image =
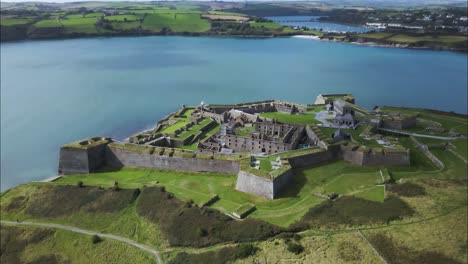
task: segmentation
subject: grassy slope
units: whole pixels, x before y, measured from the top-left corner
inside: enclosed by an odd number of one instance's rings
[[[37,260],[42,256],[54,255],[59,256],[60,259],[69,261],[71,263],[156,263],[154,256],[148,253],[130,245],[110,239],[103,239],[103,241],[97,244],[93,244],[90,236],[63,230],[53,229],[45,229],[51,230],[52,234],[38,243],[28,243],[27,247],[21,252],[19,257],[25,262]],[[13,229],[8,225],[2,225],[1,230],[3,239],[9,232],[13,237],[9,239],[14,239],[19,242],[25,240],[39,230],[44,230],[44,228],[31,227],[27,226],[15,227]],[[8,243],[12,243],[10,240]]]

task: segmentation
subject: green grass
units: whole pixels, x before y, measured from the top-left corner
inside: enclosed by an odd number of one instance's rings
[[[378,32],[374,33],[368,33],[356,35],[359,37],[362,37],[374,39],[382,39],[387,38],[393,35],[393,33]]]
[[[310,124],[316,124],[320,123],[319,121],[315,119],[315,112],[309,111],[311,112],[306,112],[303,114],[290,114],[279,112],[273,112],[263,113],[259,115],[262,117],[274,119],[277,119],[279,122],[291,124],[299,124],[303,125]]]
[[[5,26],[20,25],[27,24],[32,22],[32,19],[20,18],[16,19],[1,19],[0,21],[0,25]]]
[[[160,14],[151,14],[146,16],[144,20],[142,25],[143,29],[149,30],[153,32],[160,32],[164,28],[168,28],[175,32],[203,32],[207,31],[212,27],[209,21],[205,19],[201,19],[199,14],[169,13],[171,14],[162,13]]]
[[[97,19],[95,18],[72,18],[70,19],[65,19],[60,21],[64,27],[66,33],[97,33],[96,25]]]
[[[58,27],[62,27],[62,25],[59,20],[55,19],[51,20],[42,20],[34,24],[35,27],[42,28]]]
[[[138,28],[141,24],[139,21],[132,21],[130,22],[112,22],[112,25],[113,29],[118,30],[129,30]]]
[[[254,131],[255,133],[255,127],[253,126],[249,127],[240,127],[235,129],[234,134],[238,136],[243,136],[243,137],[251,135]]]
[[[177,138],[184,139],[190,136],[191,135],[195,135],[199,133],[201,128],[205,127],[207,125],[212,122],[212,119],[210,118],[204,118],[202,121],[195,125],[190,128],[190,130],[187,130],[181,133],[177,136]]]
[[[379,172],[373,172],[371,173],[357,173],[345,174],[338,177],[328,184],[321,187],[320,189],[323,189],[324,193],[328,194],[332,193],[341,194],[351,194],[356,193],[362,190],[376,185],[383,182],[382,178]]]
[[[454,43],[467,41],[467,37],[465,36],[438,36],[434,37],[430,36],[411,36],[403,34],[398,34],[389,38],[388,39],[388,40],[401,43],[414,43],[419,41],[423,41],[438,42],[446,44],[452,44]]]
[[[208,173],[189,173],[169,171],[161,171],[145,169],[127,168],[114,172],[105,172],[89,175],[71,175],[58,180],[53,184],[75,184],[79,181],[83,181],[87,185],[109,187],[113,186],[114,182],[118,180],[120,188],[135,188],[145,186],[165,186],[168,191],[173,193],[180,199],[184,201],[191,199],[197,204],[201,204],[211,197],[213,193],[219,194],[220,200],[211,206],[225,212],[232,212],[240,206],[247,203],[255,204],[257,208],[250,216],[282,226],[287,226],[298,219],[307,212],[309,208],[320,203],[323,199],[313,195],[313,190],[327,183],[340,175],[352,172],[376,172],[376,168],[361,168],[341,161],[316,168],[297,171],[291,187],[274,200],[270,200],[253,195],[236,191],[235,186],[236,177],[231,175]]]
[[[270,29],[279,29],[283,27],[283,25],[271,22],[249,22],[249,25],[252,27],[262,27]]]
[[[140,16],[132,15],[116,15],[114,16],[106,16],[105,19],[111,21],[117,21],[124,22],[126,18],[128,22],[132,21],[136,21],[141,19],[141,17]]]
[[[104,238],[102,242],[95,244],[92,243],[91,236],[58,229],[49,229],[25,226],[17,227],[2,224],[1,228],[2,238],[2,249],[10,248],[1,259],[6,260],[9,254],[17,254],[26,263],[63,263],[61,262],[54,262],[53,259],[65,261],[68,263],[156,263],[156,259],[152,254],[125,243],[110,239]],[[42,240],[35,242],[29,242],[40,232],[49,232],[51,235],[45,236]],[[27,246],[21,251],[16,253],[15,250],[21,249],[20,245],[26,242]],[[3,245],[5,239],[6,245]],[[39,261],[41,258],[43,262]]]
[[[320,36],[319,37],[324,35],[324,33],[320,31],[314,30],[306,30],[302,32],[306,34],[311,34],[316,36]]]
[[[105,14],[97,12],[95,13],[89,13],[85,15],[85,18],[98,17],[100,17],[104,15]]]
[[[184,116],[186,117],[177,117],[171,118],[179,121],[170,126],[166,127],[159,132],[166,134],[170,134],[174,132],[178,129],[183,127],[189,123],[190,121],[190,115],[193,113],[194,109],[189,109],[185,112]]]
[[[383,186],[374,186],[370,188],[354,194],[355,197],[363,198],[371,201],[384,202],[385,196],[385,187]]]
[[[266,160],[262,159],[260,161],[260,169],[264,171],[270,172],[272,169],[271,161],[270,160]]]

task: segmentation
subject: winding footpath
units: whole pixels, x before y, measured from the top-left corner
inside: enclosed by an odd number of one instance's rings
[[[122,237],[110,234],[97,233],[93,231],[85,230],[79,228],[57,224],[46,223],[32,222],[16,222],[12,221],[0,220],[0,223],[4,224],[19,225],[24,225],[37,226],[51,228],[61,229],[73,232],[89,235],[96,235],[126,243],[148,252],[154,255],[156,259],[158,264],[162,264],[162,260],[161,260],[159,252],[144,245],[138,243],[132,240]]]

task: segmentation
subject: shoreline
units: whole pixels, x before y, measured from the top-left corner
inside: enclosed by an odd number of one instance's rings
[[[334,39],[328,39],[315,36],[299,35],[295,35],[291,37],[309,39],[318,41],[329,42],[341,43],[350,44],[367,47],[393,48],[404,49],[416,50],[439,51],[447,51],[459,53],[463,53],[467,54],[468,50],[464,50],[449,48],[436,48],[425,46],[417,47],[402,43],[389,44],[387,43],[380,43],[372,41],[367,42],[351,41],[346,41]]]
[[[330,39],[314,35],[301,34],[281,35],[227,35],[205,34],[196,34],[192,35],[188,34],[174,34],[164,35],[160,34],[140,35],[129,34],[127,35],[89,35],[65,37],[60,37],[42,38],[1,41],[0,44],[5,44],[22,43],[32,41],[45,41],[58,40],[81,39],[104,38],[117,38],[121,37],[125,38],[132,37],[151,37],[155,36],[168,37],[200,37],[223,38],[248,39],[260,39],[283,38],[299,38],[315,40],[327,42],[345,43],[363,46],[372,47],[395,48],[418,50],[443,51],[448,51],[460,53],[467,53],[468,50],[464,49],[457,49],[446,47],[434,47],[426,46],[416,47],[409,44],[401,43],[396,43],[392,44],[386,43],[381,43],[373,41],[366,42],[350,41],[346,41],[334,39]]]

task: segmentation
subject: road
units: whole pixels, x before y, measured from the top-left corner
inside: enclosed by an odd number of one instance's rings
[[[46,223],[32,222],[18,222],[2,220],[1,219],[0,223],[4,224],[19,225],[26,225],[43,227],[61,229],[73,232],[89,235],[99,235],[97,236],[115,240],[126,243],[148,252],[154,255],[156,259],[158,264],[162,264],[162,261],[160,257],[159,251],[154,250],[146,246],[126,238],[110,234],[97,233],[93,231],[85,230],[79,228],[57,224]]]

